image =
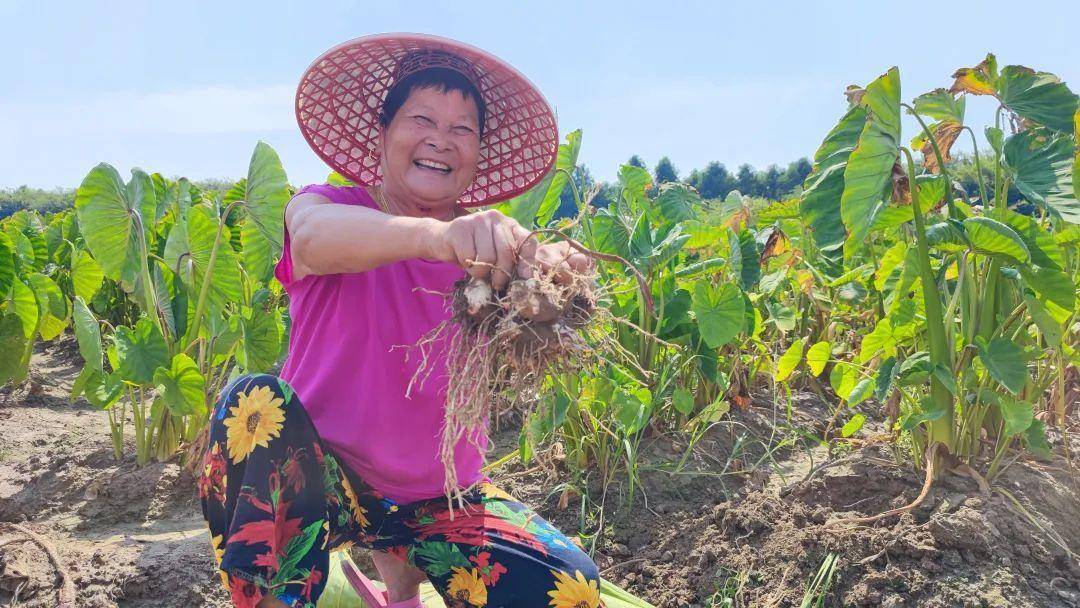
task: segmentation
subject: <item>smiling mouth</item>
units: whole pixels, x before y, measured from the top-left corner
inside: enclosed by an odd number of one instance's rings
[[[423,159],[413,161],[414,166],[426,170],[436,172],[443,175],[448,175],[452,170],[450,166],[441,162]]]

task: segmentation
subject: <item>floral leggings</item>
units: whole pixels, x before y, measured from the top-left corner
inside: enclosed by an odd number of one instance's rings
[[[253,608],[268,594],[290,607],[314,608],[328,576],[329,552],[354,544],[391,553],[424,571],[449,607],[520,607],[593,608],[601,606],[598,569],[589,557],[544,519],[490,483],[468,493],[464,507],[456,506],[452,518],[446,497],[399,505],[381,495],[344,467],[322,444],[300,401],[286,382],[268,374],[239,377],[223,392],[211,419],[210,442],[199,481],[199,492],[221,577],[236,607]]]

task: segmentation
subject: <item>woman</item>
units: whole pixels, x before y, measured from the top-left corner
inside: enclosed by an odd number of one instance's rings
[[[523,76],[489,54],[456,42],[420,35],[378,35],[358,39],[331,49],[310,66],[298,89],[297,116],[303,133],[320,157],[358,186],[313,185],[301,189],[286,208],[284,250],[275,274],[290,296],[290,351],[280,378],[264,375],[241,377],[224,390],[213,416],[200,493],[222,577],[237,607],[314,606],[327,579],[328,552],[354,544],[371,548],[391,606],[419,607],[418,583],[429,578],[449,606],[600,606],[597,566],[558,530],[481,476],[482,451],[464,439],[455,452],[456,474],[466,492],[466,504],[452,513],[442,490],[446,475],[437,453],[447,379],[437,374],[405,396],[418,362],[407,349],[448,316],[443,296],[465,272],[503,286],[512,272],[528,275],[533,269],[590,271],[588,261],[562,243],[538,245],[525,228],[496,211],[465,213],[462,205],[490,204],[528,190],[551,169],[558,144],[554,116],[541,95]]]

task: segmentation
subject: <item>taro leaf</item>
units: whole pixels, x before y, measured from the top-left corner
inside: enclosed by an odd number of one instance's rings
[[[536,214],[536,224],[543,227],[549,223],[560,206],[561,196],[570,178],[570,174],[575,170],[580,149],[582,131],[578,129],[567,134],[565,143],[559,145],[554,169],[555,173],[540,204]],[[530,224],[531,225],[532,218],[529,218]],[[583,192],[578,196],[584,196]]]
[[[654,248],[654,244],[653,235],[647,213],[644,212],[639,215],[629,239],[629,251],[631,260],[635,262],[635,265],[643,266],[652,255]]]
[[[857,363],[865,363],[879,356],[886,357],[892,357],[896,355],[898,341],[894,333],[892,321],[888,318],[882,318],[876,324],[874,330],[865,336],[862,341],[857,359]]]
[[[922,423],[937,420],[945,416],[948,410],[947,407],[942,407],[933,399],[928,397],[921,400],[919,404],[918,410],[904,417],[901,421],[901,429],[909,431],[915,428]]]
[[[1065,323],[1073,313],[1075,304],[1076,290],[1068,274],[1062,271],[1049,268],[1031,267],[1020,267],[1020,271],[1027,285],[1032,291],[1035,297],[1045,308],[1048,313],[1059,323]]]
[[[842,437],[847,438],[852,436],[863,426],[866,420],[866,416],[861,413],[857,413],[846,423],[845,423],[841,429],[841,433]]]
[[[742,230],[738,236],[738,240],[741,262],[740,282],[744,290],[749,289],[756,285],[761,276],[760,248],[753,235],[749,230]]]
[[[688,415],[693,412],[694,406],[694,401],[693,396],[687,389],[680,387],[674,390],[672,398],[672,405],[677,411],[684,415]]]
[[[899,155],[900,119],[900,83],[898,70],[894,67],[869,85],[858,104],[868,109],[869,117],[860,136],[859,141],[848,160],[844,175],[844,190],[840,201],[841,215],[848,234],[844,250],[847,259],[862,247],[876,214],[882,203],[883,192],[892,179],[892,169]]]
[[[857,142],[867,120],[867,112],[862,106],[855,106],[849,109],[827,136],[815,153],[813,171],[804,182],[800,210],[803,222],[810,230],[816,245],[830,259],[836,262],[847,232],[842,221],[840,201],[844,188],[844,174],[849,157]]]
[[[1038,457],[1044,459],[1049,459],[1051,456],[1051,447],[1046,437],[1045,424],[1040,419],[1034,419],[1026,431],[1023,438],[1026,448]]]
[[[81,297],[76,296],[73,307],[73,315],[76,337],[80,353],[85,361],[86,367],[98,370],[102,369],[103,354],[99,322]]]
[[[41,314],[38,301],[34,291],[17,278],[13,281],[10,310],[18,316],[22,323],[26,340],[32,338],[38,326],[38,322]]]
[[[964,230],[974,252],[988,255],[997,255],[1004,256],[1016,262],[1025,263],[1031,261],[1031,255],[1022,238],[1009,226],[991,218],[976,216],[963,219]]]
[[[1029,401],[1016,399],[1008,395],[999,395],[997,403],[1004,425],[1003,434],[1007,437],[1011,437],[1027,430],[1031,425],[1034,419],[1034,405]]]
[[[136,217],[156,214],[156,199],[151,178],[141,170],[133,169],[131,182],[125,185],[115,168],[103,162],[90,171],[77,190],[74,203],[80,230],[89,250],[102,267],[106,276],[125,285],[129,290],[140,265],[140,234]],[[143,234],[148,237],[148,225]]]
[[[621,429],[627,434],[633,434],[643,429],[649,419],[651,402],[651,395],[648,389],[643,388],[630,391],[620,387],[614,396],[617,408],[616,419]]]
[[[1075,153],[1073,163],[1073,169],[1072,173],[1073,179],[1074,198],[1080,201],[1080,108],[1078,108],[1074,115],[1074,143]]]
[[[778,358],[774,377],[777,382],[783,382],[788,378],[801,361],[806,342],[806,338],[800,338],[792,343],[788,349]]]
[[[898,386],[916,386],[925,384],[929,379],[933,367],[930,361],[929,354],[924,351],[920,351],[913,354],[902,361],[898,367],[895,376]]]
[[[26,377],[27,371],[23,356],[26,345],[27,338],[23,330],[23,324],[18,315],[10,312],[3,312],[0,321],[0,386],[11,380],[20,381]]]
[[[845,400],[850,407],[854,407],[864,401],[872,395],[875,387],[875,383],[874,378],[862,378],[852,389]]]
[[[0,230],[0,298],[5,297],[11,290],[15,277],[14,244],[8,235],[4,232]]]
[[[1022,66],[1010,65],[1003,68],[996,82],[997,96],[1004,105],[1022,117],[1063,133],[1072,131],[1072,120],[1078,105],[1077,96],[1053,74],[1038,72]]]
[[[602,209],[597,212],[592,221],[593,245],[596,250],[625,258],[629,258],[630,231],[620,217],[612,213],[607,209]]]
[[[75,295],[88,301],[92,299],[100,288],[104,277],[104,271],[98,262],[86,250],[76,249],[71,257],[71,279]]]
[[[870,230],[872,232],[890,230],[913,220],[913,210],[911,206],[887,206],[880,209],[874,220]]]
[[[842,399],[846,401],[860,380],[858,369],[853,365],[844,361],[839,361],[834,365],[830,375],[830,385],[838,396]]]
[[[265,313],[261,311],[255,311],[250,318],[241,318],[240,324],[242,339],[237,354],[238,361],[245,371],[251,373],[264,373],[269,371],[277,361],[279,345],[278,325],[274,315]]]
[[[4,232],[12,242],[13,246],[13,251],[16,274],[24,274],[32,271],[35,263],[33,245],[22,231],[21,231],[13,224],[9,224],[4,227]]]
[[[246,212],[240,234],[244,266],[252,278],[260,282],[268,281],[272,275],[274,262],[280,256],[282,249],[284,225],[284,210],[290,196],[288,180],[277,153],[266,143],[259,141],[256,146],[249,164],[242,204]]]
[[[907,255],[908,250],[908,246],[906,242],[901,240],[887,250],[883,254],[878,262],[878,269],[875,271],[874,282],[875,289],[880,292],[885,292],[887,286],[890,282],[890,278],[894,278],[894,275],[898,276],[902,271],[902,265]],[[926,232],[929,238],[929,227]]]
[[[194,361],[187,355],[183,353],[179,353],[173,357],[169,368],[161,367],[155,371],[153,380],[159,389],[166,405],[171,413],[178,416],[195,415],[201,416],[205,414],[206,410],[205,380]]]
[[[991,217],[1009,226],[1020,237],[1031,256],[1031,263],[1040,266],[1059,270],[1064,268],[1065,260],[1063,252],[1052,234],[1048,231],[1042,228],[1036,220],[1030,216],[1017,213],[1002,206],[998,206],[991,212]]]
[[[695,315],[700,333],[706,344],[713,349],[719,348],[734,339],[745,327],[745,308],[742,291],[735,285],[728,283],[717,286],[712,285],[708,280],[700,280],[694,285],[691,307]]]
[[[1025,290],[1023,295],[1029,314],[1036,325],[1042,333],[1044,338],[1048,345],[1057,348],[1061,346],[1063,334],[1063,324],[1059,322],[1051,315],[1046,306],[1029,291]]]
[[[949,219],[930,225],[926,227],[926,237],[929,245],[936,249],[951,253],[955,253],[967,250],[969,245],[963,224],[957,220]]]
[[[696,220],[686,220],[682,225],[684,232],[690,235],[690,239],[686,242],[685,247],[688,249],[694,249],[711,248],[724,239],[726,234],[726,227],[719,224],[711,224]]]
[[[982,336],[977,336],[975,340],[980,359],[986,368],[990,376],[996,380],[1014,395],[1018,394],[1023,388],[1028,378],[1027,364],[1029,356],[1023,348],[1007,338],[996,338],[988,342]]]
[[[700,203],[700,197],[685,185],[677,183],[669,183],[662,186],[659,194],[655,200],[662,216],[670,222],[680,222],[695,217],[694,206]]]
[[[621,165],[618,176],[621,191],[620,198],[627,206],[628,211],[635,213],[645,210],[647,206],[647,197],[646,192],[652,184],[652,179],[647,170],[631,165]]]
[[[52,279],[40,273],[35,273],[27,278],[36,297],[41,315],[39,321],[38,328],[39,334],[44,341],[52,340],[62,334],[67,325],[68,312],[67,301],[60,289]]]
[[[882,362],[879,368],[875,381],[874,397],[880,401],[884,401],[890,396],[898,370],[895,357],[889,357]]]
[[[1004,160],[1014,173],[1016,187],[1029,201],[1045,207],[1065,220],[1075,224],[1080,223],[1080,200],[1075,196],[1072,167],[1075,160],[1073,139],[1066,137],[1056,137],[1044,143],[1037,141],[1037,135],[1031,131],[1023,131],[1008,138],[1004,145]]]
[[[950,121],[962,124],[964,120],[966,100],[963,96],[958,97],[946,89],[940,88],[914,98],[914,108],[917,113],[937,121]]]
[[[186,233],[191,256],[194,263],[194,275],[192,279],[194,290],[191,295],[197,300],[207,273],[210,269],[211,253],[215,248],[219,221],[211,209],[202,204],[191,208],[187,218]],[[223,237],[217,244],[210,281],[209,300],[216,308],[221,309],[229,302],[241,302],[244,297],[238,256]]]
[[[955,80],[953,86],[948,90],[952,93],[966,92],[976,95],[994,95],[996,91],[996,82],[998,78],[998,73],[996,57],[992,54],[988,54],[985,59],[973,68],[962,68],[956,71],[952,76]]]
[[[765,225],[783,219],[796,219],[800,218],[800,204],[801,202],[799,198],[790,198],[785,200],[772,202],[768,206],[757,213],[757,219],[758,225]]]
[[[766,306],[769,312],[770,319],[780,331],[784,332],[793,330],[796,325],[795,313],[793,309],[777,302],[767,301]]]
[[[829,342],[825,341],[819,341],[811,346],[806,353],[806,357],[807,363],[813,375],[818,376],[822,373],[831,356],[831,346]]]
[[[531,227],[555,175],[555,172],[549,172],[537,185],[525,192],[505,202],[498,204],[494,208],[517,221],[523,226]]]
[[[123,326],[118,327],[113,336],[118,360],[117,373],[122,380],[141,386],[147,386],[154,382],[154,374],[158,367],[168,367],[170,362],[168,348],[157,326],[149,319],[144,317],[137,322],[134,328]]]
[[[927,213],[936,208],[941,204],[947,193],[947,182],[945,177],[941,175],[924,175],[916,176],[916,182],[918,189],[918,202],[922,211]]]

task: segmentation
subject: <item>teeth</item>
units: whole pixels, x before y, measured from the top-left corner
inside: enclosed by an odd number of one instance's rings
[[[450,171],[450,166],[446,164],[437,161],[427,160],[416,160],[415,163],[421,166],[433,169],[444,171]]]

